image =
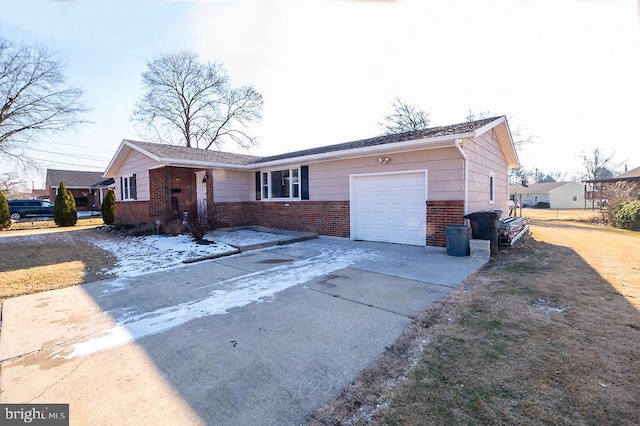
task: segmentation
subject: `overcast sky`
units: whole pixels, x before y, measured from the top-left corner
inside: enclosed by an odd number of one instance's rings
[[[40,141],[31,154],[46,168],[103,171],[123,138],[140,139],[128,120],[140,91],[141,73],[157,55],[184,50],[197,51],[203,58],[224,62],[235,85],[252,84],[264,97],[263,119],[258,127],[261,143],[251,154],[272,154],[371,137],[382,133],[379,124],[396,96],[430,111],[432,126],[463,122],[469,108],[509,117],[511,128],[535,137],[535,143],[519,151],[519,159],[525,168],[567,173],[568,178],[583,169],[579,154],[600,147],[629,169],[640,166],[640,137],[634,133],[640,121],[640,17],[636,0],[435,0],[211,1],[189,2],[131,1],[47,1],[23,0],[5,2],[0,13],[0,38],[44,45],[64,59],[70,82],[84,89],[86,102],[92,107],[89,124],[72,133]],[[36,187],[44,186],[44,174],[32,174]],[[12,171],[13,165],[1,162],[0,172]],[[223,150],[241,152],[237,147],[228,144]]]

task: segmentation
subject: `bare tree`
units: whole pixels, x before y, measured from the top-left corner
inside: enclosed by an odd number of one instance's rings
[[[614,154],[605,152],[602,148],[594,148],[589,152],[583,152],[579,155],[585,169],[585,173],[583,176],[585,180],[596,181],[613,177],[615,173],[613,171],[617,166],[614,162]],[[602,192],[603,186],[601,182],[592,182],[592,208],[594,208],[596,198],[603,198],[596,196]]]
[[[430,123],[430,118],[428,113],[416,105],[409,105],[406,101],[399,98],[395,98],[392,103],[393,112],[384,117],[384,122],[379,123],[384,129],[386,134],[394,134],[423,129],[427,128]]]
[[[18,177],[18,176],[8,172],[0,174],[0,191],[5,194],[8,198],[12,198],[16,196],[21,193],[26,191],[27,186],[26,182]]]
[[[468,108],[466,119],[467,122],[470,122],[487,118],[489,118],[496,115],[493,114],[489,111],[477,111],[473,110],[470,108]]]
[[[526,130],[516,124],[512,116],[507,118],[510,125],[510,130],[515,146],[519,148],[526,145],[535,143],[537,136],[533,135],[527,135]],[[470,122],[496,116],[489,111],[476,111],[469,108],[465,117],[467,122]]]
[[[144,94],[137,102],[131,118],[146,138],[165,144],[179,144],[189,147],[209,149],[213,146],[220,148],[225,142],[232,141],[245,149],[257,143],[257,138],[249,134],[247,127],[252,123],[261,119],[261,113],[263,102],[262,97],[252,86],[231,87],[227,72],[221,63],[213,62],[201,63],[197,54],[193,52],[181,52],[159,56],[147,65],[147,69],[142,75]]]
[[[81,103],[82,90],[67,86],[62,62],[43,47],[12,43],[8,40],[0,38],[0,155],[16,159],[25,164],[33,164],[32,160],[22,151],[29,142],[45,135],[67,131],[86,121],[81,117],[89,110]]]
[[[589,153],[583,152],[579,155],[586,172],[584,176],[587,180],[596,180],[609,178],[614,176],[614,170],[617,166],[614,162],[614,154],[605,152],[602,148],[593,148]]]

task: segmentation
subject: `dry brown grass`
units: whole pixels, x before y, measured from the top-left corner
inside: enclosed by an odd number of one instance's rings
[[[336,400],[315,412],[313,424],[419,424],[423,425],[462,424],[528,425],[533,424],[635,425],[640,416],[640,239],[639,233],[622,232],[597,226],[564,222],[533,222],[531,236],[524,237],[513,249],[503,252],[444,299],[420,316],[378,363],[367,370]]]
[[[571,221],[590,222],[595,223],[603,221],[603,213],[598,209],[593,210],[591,209],[544,209],[522,208],[522,216],[526,217],[533,220],[548,220]]]
[[[108,269],[115,264],[115,258],[110,254],[85,241],[88,236],[98,234],[98,238],[111,238],[108,234],[92,229],[62,228],[53,228],[36,232],[22,231],[6,231],[0,240],[0,302],[7,298],[71,286],[107,278]]]

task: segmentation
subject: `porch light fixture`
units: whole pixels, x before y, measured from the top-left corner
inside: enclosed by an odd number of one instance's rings
[[[378,159],[379,163],[384,164],[388,163],[390,160],[390,158],[386,157],[379,157]]]
[[[208,174],[206,174],[203,176],[202,183],[206,183],[207,182],[209,177]]]

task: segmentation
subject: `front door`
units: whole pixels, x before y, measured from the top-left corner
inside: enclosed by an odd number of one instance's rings
[[[195,173],[196,177],[197,206],[198,218],[201,223],[206,223],[207,219],[207,184],[209,177],[206,171],[200,171]]]

